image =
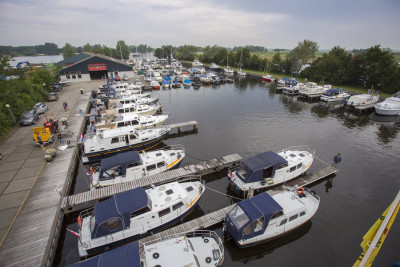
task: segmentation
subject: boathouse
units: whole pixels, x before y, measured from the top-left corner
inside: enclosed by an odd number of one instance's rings
[[[75,56],[59,62],[57,64],[65,67],[59,71],[61,81],[62,80],[68,80],[71,82],[76,82],[89,81],[98,79],[102,79],[119,76],[121,79],[125,75],[129,78],[133,78],[134,73],[132,67],[128,64],[120,60],[116,59],[106,56],[98,54],[94,54],[86,52],[84,52]]]

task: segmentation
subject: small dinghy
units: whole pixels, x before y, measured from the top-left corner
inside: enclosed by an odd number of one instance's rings
[[[185,151],[182,145],[165,146],[164,149],[140,153],[136,151],[131,151],[117,154],[109,158],[102,159],[100,165],[95,165],[90,167],[90,172],[88,173],[91,178],[91,188],[93,189],[131,181],[148,176],[153,175],[179,167],[180,164],[185,156]]]
[[[272,197],[265,192],[240,202],[226,215],[224,222],[225,233],[227,234],[227,238],[233,238],[238,247],[242,248],[252,246],[275,239],[297,229],[309,221],[314,215],[318,209],[320,200],[318,196],[310,190],[301,187],[293,191],[284,191],[274,195]]]
[[[238,195],[246,195],[250,192],[258,193],[274,186],[281,184],[297,177],[305,173],[310,167],[314,159],[315,151],[306,146],[298,146],[296,147],[290,147],[284,150],[278,152],[268,151],[242,161],[242,162],[238,170],[229,170],[228,177],[231,189]]]
[[[134,239],[138,239],[146,235],[152,234],[171,225],[180,221],[192,211],[200,199],[205,190],[204,180],[199,179],[189,178],[185,181],[168,183],[145,190],[142,188],[135,188],[131,190],[117,194],[112,197],[97,204],[92,208],[81,212],[78,218],[78,226],[79,234],[78,247],[80,256],[83,257],[92,254],[101,252],[112,247],[120,245]]]
[[[67,266],[72,267],[111,266],[128,267],[144,267],[161,266],[165,267],[186,266],[198,266],[202,267],[215,266],[220,266],[224,258],[224,249],[222,241],[216,233],[212,231],[202,230],[192,232],[164,237],[147,243],[136,242],[105,252],[100,255],[72,265]]]

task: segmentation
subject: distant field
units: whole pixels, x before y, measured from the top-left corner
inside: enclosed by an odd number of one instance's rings
[[[271,51],[267,51],[269,52],[260,52],[250,53],[252,54],[256,54],[263,58],[267,58],[268,60],[272,60],[275,54],[279,52]],[[284,59],[286,58],[286,55],[291,51],[280,51],[281,58]],[[317,58],[320,57],[322,57],[323,54],[328,53],[328,51],[320,51],[315,54]]]

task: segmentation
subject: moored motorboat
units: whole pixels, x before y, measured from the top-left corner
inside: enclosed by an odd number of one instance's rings
[[[271,75],[267,74],[268,75],[263,75],[262,77],[262,81],[269,82],[271,82],[273,78]]]
[[[330,88],[325,87],[317,85],[315,82],[307,82],[305,85],[300,88],[299,93],[301,95],[307,98],[317,98],[323,95],[324,92]]]
[[[150,86],[151,84],[153,90],[160,90],[160,83],[158,81],[154,80],[153,79],[150,83]]]
[[[229,170],[228,177],[230,188],[238,195],[246,195],[253,190],[256,193],[260,192],[293,179],[305,173],[310,167],[313,162],[315,155],[315,151],[306,146],[297,146],[295,147],[290,147],[284,150],[278,152],[268,151],[242,161],[240,167],[236,170]]]
[[[218,72],[221,71],[221,68],[215,63],[211,63],[210,67],[208,68],[212,71]]]
[[[144,267],[161,266],[165,267],[186,266],[197,266],[201,267],[214,266],[220,266],[224,259],[224,247],[221,238],[215,232],[206,230],[197,230],[197,231],[167,236],[145,243],[137,241],[105,252],[100,255],[72,265],[67,266],[72,267],[107,266],[109,264],[113,265],[116,264],[120,267]]]
[[[399,91],[391,97],[386,99],[382,102],[375,105],[375,112],[380,115],[391,116],[400,115],[400,91]]]
[[[338,90],[339,89],[328,89],[330,90],[326,90],[320,98],[321,101],[330,102],[341,101],[345,100],[350,97],[350,94],[346,92]]]
[[[351,96],[346,100],[344,102],[345,105],[351,107],[359,107],[367,105],[371,105],[376,103],[380,100],[379,95],[365,94],[358,94],[360,95],[355,95]]]
[[[190,79],[185,79],[183,82],[183,86],[186,87],[190,87],[191,83]]]
[[[184,158],[185,156],[185,151],[182,145],[174,145],[172,146],[168,146],[158,150],[140,153],[136,151],[131,151],[120,153],[108,158],[102,159],[100,164],[92,165],[87,173],[91,179],[91,188],[93,189],[131,181],[148,176],[167,171],[178,167]]]
[[[124,127],[112,129],[108,129],[83,141],[83,162],[90,162],[97,161],[123,151],[135,150],[140,151],[156,147],[167,135],[170,129],[169,127],[163,126],[159,128],[140,130],[136,129],[133,125]]]
[[[200,199],[205,190],[204,182],[200,179],[191,179],[179,182],[173,182],[150,188],[145,190],[142,188],[135,188],[118,194],[108,199],[98,203],[92,208],[81,212],[78,218],[79,239],[78,244],[79,253],[81,257],[100,252],[104,250],[153,233],[171,225],[181,220],[192,211]]]
[[[252,246],[275,239],[299,228],[310,220],[318,210],[320,199],[316,194],[309,190],[301,187],[291,191],[283,191],[273,195],[272,197],[265,192],[251,198],[240,202],[225,216],[224,225],[226,229],[227,237],[232,237],[239,248]]]

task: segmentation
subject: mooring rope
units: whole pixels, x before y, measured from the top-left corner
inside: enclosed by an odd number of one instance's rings
[[[223,195],[228,197],[236,199],[242,201],[240,200],[244,200],[243,199],[232,196],[221,192],[206,186],[205,187],[210,190]]]

